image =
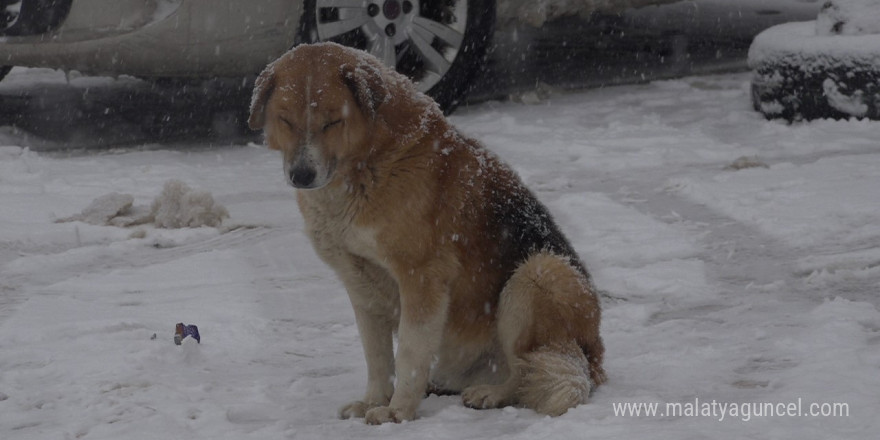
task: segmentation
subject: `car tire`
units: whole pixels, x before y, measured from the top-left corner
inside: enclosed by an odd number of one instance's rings
[[[28,0],[24,1],[0,0],[0,7],[4,8],[0,16],[0,35],[7,36],[22,36],[43,34],[59,27],[70,12],[72,0]],[[9,13],[5,8],[19,2],[19,10],[14,13]]]
[[[13,66],[0,66],[0,81],[2,81],[8,74],[11,70],[12,70]]]
[[[880,119],[880,65],[876,60],[880,59],[880,35],[816,35],[816,21],[776,25],[766,30],[755,38],[749,52],[749,65],[753,72],[751,91],[754,108],[769,119],[784,119],[790,121],[828,118],[835,119],[861,118]]]
[[[373,0],[369,1],[335,0],[306,0],[297,44],[331,41],[365,50],[412,79],[419,90],[431,96],[447,114],[460,104],[475,76],[485,64],[486,52],[491,43],[495,19],[495,0],[450,0],[442,1],[414,0]]]

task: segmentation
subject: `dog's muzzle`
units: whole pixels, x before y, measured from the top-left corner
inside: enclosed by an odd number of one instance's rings
[[[285,170],[286,176],[290,185],[298,189],[317,189],[322,187],[328,183],[334,171],[336,162],[335,160],[326,161],[315,148],[304,148],[295,160],[285,164]]]
[[[315,168],[305,164],[299,164],[291,168],[288,178],[292,186],[303,189],[313,188],[317,174]]]

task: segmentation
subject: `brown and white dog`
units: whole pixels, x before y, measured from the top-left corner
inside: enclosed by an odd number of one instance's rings
[[[335,270],[350,295],[368,367],[365,397],[340,408],[341,418],[362,417],[372,424],[412,420],[427,389],[461,393],[465,405],[478,409],[521,405],[549,415],[559,415],[587,400],[592,389],[606,380],[602,365],[604,349],[600,334],[600,305],[589,274],[547,211],[510,168],[476,141],[463,136],[450,125],[432,100],[415,90],[411,82],[366,53],[331,43],[298,46],[267,67],[257,80],[248,125],[263,130],[269,147],[283,152],[284,173],[296,192],[308,234],[318,255]],[[392,334],[398,332],[398,351],[394,358]]]

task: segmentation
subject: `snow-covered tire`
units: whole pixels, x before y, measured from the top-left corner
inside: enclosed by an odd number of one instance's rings
[[[459,103],[468,90],[472,80],[484,64],[487,49],[491,42],[495,18],[495,0],[369,0],[306,0],[298,43],[330,41],[366,50],[413,79],[419,89],[433,97],[445,112],[451,112]]]
[[[749,65],[753,72],[752,85],[752,100],[755,108],[769,119],[806,120],[825,118],[842,119],[854,117],[859,118],[880,119],[880,35],[817,35],[815,21],[780,24],[765,30],[754,39],[749,52]]]

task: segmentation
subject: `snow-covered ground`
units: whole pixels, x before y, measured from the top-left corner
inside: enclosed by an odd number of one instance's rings
[[[556,419],[515,408],[480,411],[464,408],[457,397],[430,397],[421,404],[418,421],[374,428],[356,420],[336,420],[336,407],[363,394],[366,366],[344,288],[314,254],[303,233],[292,190],[284,184],[278,154],[258,145],[160,146],[74,154],[29,151],[15,132],[0,129],[0,406],[0,438],[5,439],[519,439],[699,439],[869,439],[880,429],[880,122],[820,121],[790,125],[765,120],[750,107],[748,75],[734,74],[603,89],[555,97],[542,104],[488,103],[459,111],[452,119],[462,131],[482,140],[515,167],[551,210],[605,291],[603,328],[610,381],[589,402]],[[230,213],[222,228],[176,229],[128,228],[53,221],[78,213],[97,197],[113,192],[132,194],[137,205],[149,205],[170,179],[180,179],[196,190],[210,192]],[[202,343],[171,341],[176,322],[199,325]],[[615,414],[615,405],[660,403],[656,416]],[[845,417],[810,417],[812,410],[847,409]],[[677,405],[691,417],[666,413]]]

